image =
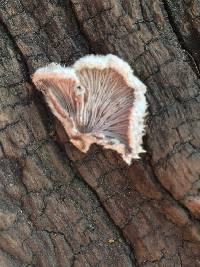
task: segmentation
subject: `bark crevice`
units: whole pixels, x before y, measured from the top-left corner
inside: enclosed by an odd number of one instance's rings
[[[200,71],[198,62],[192,54],[192,50],[189,48],[185,42],[183,37],[179,29],[174,20],[171,9],[170,5],[168,4],[168,0],[163,0],[164,7],[168,17],[168,20],[174,33],[175,34],[180,45],[183,51],[186,55],[188,57],[188,61],[189,61],[192,68],[198,77],[199,79],[200,77]]]

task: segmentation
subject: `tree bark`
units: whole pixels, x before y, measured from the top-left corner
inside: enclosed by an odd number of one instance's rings
[[[1,37],[0,42],[0,158],[0,267],[30,266],[43,267],[127,266],[142,267],[193,267],[200,266],[200,93],[199,71],[200,33],[200,2],[196,0],[147,0],[0,0]],[[149,106],[149,114],[147,118],[147,133],[144,139],[144,143],[147,153],[128,167],[116,153],[93,145],[88,154],[83,154],[72,145],[59,122],[52,116],[41,94],[34,88],[30,77],[36,69],[50,62],[59,62],[68,66],[78,58],[89,53],[105,54],[113,53],[128,61],[140,78],[148,87],[147,98]]]

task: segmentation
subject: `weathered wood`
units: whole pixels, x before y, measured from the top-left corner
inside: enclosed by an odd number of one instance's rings
[[[195,267],[200,266],[200,234],[199,230],[200,206],[200,163],[200,116],[199,43],[198,39],[200,7],[199,1],[117,0],[0,0],[0,16],[1,20],[0,33],[1,58],[0,77],[0,257],[0,266],[42,266],[72,266],[77,267],[96,266]],[[114,53],[128,61],[142,81],[148,86],[149,115],[147,119],[147,134],[143,142],[148,153],[128,167],[116,153],[93,146],[88,154],[83,154],[72,146],[60,124],[50,113],[42,97],[33,86],[30,76],[37,68],[53,61],[69,65],[86,53]]]

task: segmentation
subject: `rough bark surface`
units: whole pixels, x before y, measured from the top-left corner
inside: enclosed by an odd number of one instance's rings
[[[200,84],[199,78],[200,45],[200,2],[196,0],[70,0],[0,0],[0,194],[0,267],[26,266],[49,267],[123,266],[146,267],[200,267]],[[53,61],[68,65],[87,53],[114,53],[128,61],[142,81],[148,86],[149,115],[147,119],[147,134],[144,141],[147,154],[128,167],[116,153],[93,146],[88,154],[83,154],[71,145],[62,127],[51,114],[40,93],[34,89],[30,76],[37,68]]]

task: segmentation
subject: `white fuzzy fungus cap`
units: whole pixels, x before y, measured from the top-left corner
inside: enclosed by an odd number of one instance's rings
[[[130,66],[121,59],[116,56],[110,54],[105,56],[101,55],[88,55],[76,61],[72,67],[68,68],[53,63],[46,67],[38,69],[33,76],[33,81],[38,89],[44,93],[46,100],[53,112],[63,124],[65,129],[69,136],[72,143],[83,152],[87,152],[92,143],[96,143],[113,150],[117,151],[129,165],[133,159],[139,158],[139,154],[143,152],[142,143],[142,137],[144,133],[144,118],[146,114],[147,105],[145,96],[146,86],[134,75]]]

